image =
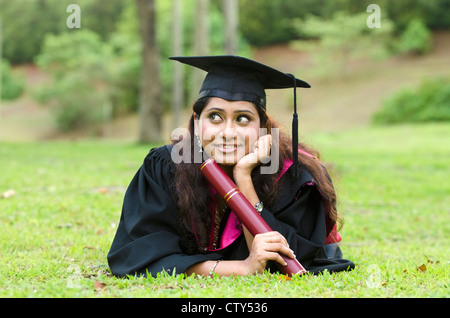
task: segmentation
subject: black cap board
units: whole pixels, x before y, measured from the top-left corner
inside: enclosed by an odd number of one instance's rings
[[[199,94],[199,98],[206,97],[217,97],[232,101],[242,100],[253,102],[266,110],[266,98],[265,89],[275,89],[294,88],[294,112],[292,126],[294,173],[297,173],[298,147],[298,125],[296,101],[296,88],[299,87],[307,88],[311,87],[308,83],[295,77],[291,74],[285,73],[273,68],[253,60],[239,56],[231,55],[221,55],[217,56],[202,56],[172,57],[168,58],[204,70],[207,74],[202,84]]]

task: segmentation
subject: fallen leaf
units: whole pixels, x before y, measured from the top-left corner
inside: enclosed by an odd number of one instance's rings
[[[418,268],[417,266],[417,270],[422,272],[426,272],[427,268],[425,264],[420,265]]]
[[[279,277],[278,275],[278,280],[281,281],[290,281],[291,279],[289,276],[285,275],[280,275]]]
[[[102,194],[105,194],[109,192],[109,189],[104,187],[101,188],[97,191]]]
[[[16,193],[15,190],[11,189],[8,190],[2,193],[1,197],[6,199],[9,198],[13,197]]]
[[[97,291],[101,291],[107,287],[107,284],[99,281],[95,281],[94,283],[94,287],[96,290]]]

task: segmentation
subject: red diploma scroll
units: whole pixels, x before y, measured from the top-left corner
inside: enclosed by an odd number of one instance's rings
[[[261,216],[239,190],[235,184],[218,165],[213,158],[210,158],[201,165],[200,169],[202,173],[209,182],[224,199],[226,203],[234,212],[243,224],[249,231],[253,235],[264,233],[272,230]],[[296,258],[292,259],[280,253],[287,265],[288,266],[279,266],[280,270],[285,274],[291,276],[295,274],[301,275],[307,271],[303,267]]]

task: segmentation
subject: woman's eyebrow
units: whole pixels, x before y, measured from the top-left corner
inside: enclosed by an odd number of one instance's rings
[[[250,110],[244,109],[238,110],[240,109],[236,110],[232,113],[249,113],[253,115],[256,115]],[[214,111],[225,112],[225,109],[217,107],[211,107],[211,108],[207,110],[207,112]]]
[[[213,111],[217,111],[224,112],[225,110],[221,108],[215,107],[213,107],[211,108],[205,111],[208,111],[206,112]]]
[[[249,113],[253,115],[255,114],[250,110],[235,110],[234,113]]]

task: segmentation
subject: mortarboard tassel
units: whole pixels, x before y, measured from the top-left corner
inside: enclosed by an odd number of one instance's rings
[[[292,146],[293,160],[294,176],[297,176],[298,168],[298,121],[297,106],[296,85],[296,79],[294,75],[290,74],[289,75],[293,77],[294,81],[294,111],[292,125]]]

